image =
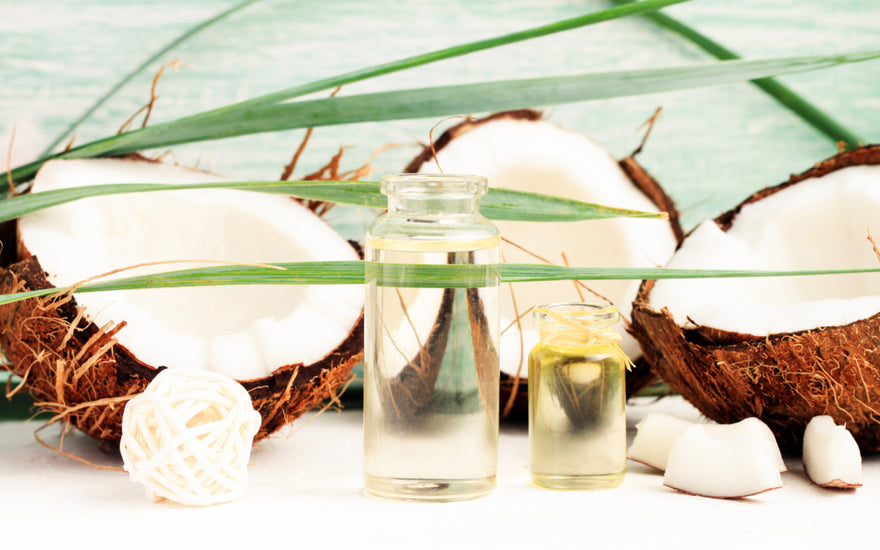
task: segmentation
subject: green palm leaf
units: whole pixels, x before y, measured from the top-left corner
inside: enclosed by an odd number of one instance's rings
[[[232,112],[259,105],[273,104],[320,91],[329,90],[352,83],[456,57],[578,28],[634,15],[649,13],[671,5],[682,3],[691,0],[641,0],[625,6],[620,6],[496,37],[472,42],[361,69],[261,96],[193,116],[200,119],[216,116],[226,116]]]
[[[267,181],[263,182],[232,182],[193,184],[115,184],[78,187],[31,193],[14,197],[0,202],[0,222],[11,220],[32,212],[89,197],[117,194],[193,189],[225,188],[292,195],[299,198],[382,208],[386,207],[386,197],[380,193],[379,183],[362,181]],[[666,213],[647,212],[607,207],[584,202],[536,193],[496,188],[492,188],[481,201],[481,212],[489,218],[499,220],[536,221],[574,221],[620,217],[632,217],[666,219]]]
[[[385,92],[252,107],[236,111],[226,116],[214,116],[194,122],[187,120],[156,125],[96,141],[76,148],[57,157],[72,158],[118,155],[151,148],[259,133],[309,127],[375,121],[444,116],[454,114],[508,109],[610,98],[702,87],[783,74],[813,70],[880,57],[880,50],[827,56],[790,57],[751,61],[729,61],[680,67],[580,74],[581,75],[500,81]],[[46,159],[42,159],[11,171],[13,179],[19,181],[30,179]]]
[[[246,113],[255,106],[268,105],[312,93],[335,88],[351,83],[431,63],[526,40],[611,20],[657,10],[667,6],[685,2],[690,0],[644,0],[632,5],[616,7],[509,34],[464,44],[361,69],[257,97],[252,99],[194,115],[161,126],[184,124],[201,124],[208,120],[219,118],[223,120],[240,113]],[[125,82],[151,62],[205,27],[250,4],[245,2],[198,25],[155,54],[103,97],[65,132],[64,136],[80,122],[86,118],[121,87]],[[22,182],[30,180],[42,163],[51,158],[71,157],[65,154],[51,155],[44,154],[43,158],[2,176],[4,181],[9,174],[14,181]],[[62,136],[51,145],[50,149],[59,143]]]
[[[501,282],[553,281],[562,280],[618,280],[806,276],[880,272],[880,268],[769,271],[765,270],[702,270],[655,268],[598,268],[558,266],[537,264],[502,264],[498,266],[464,265],[383,264],[381,284],[424,288],[469,287],[482,285],[486,279],[486,271],[500,268]],[[52,288],[0,295],[0,305],[11,303],[28,298],[45,296],[61,292],[90,292],[163,288],[233,285],[300,285],[323,284],[363,284],[366,263],[362,261],[317,261],[308,262],[269,264],[264,266],[235,265],[189,269],[118,279],[59,289]]]

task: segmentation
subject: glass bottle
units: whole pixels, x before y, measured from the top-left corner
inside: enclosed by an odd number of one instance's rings
[[[365,491],[371,495],[390,499],[448,501],[472,498],[489,493],[495,486],[498,433],[500,241],[496,227],[479,214],[479,198],[487,192],[486,178],[471,176],[407,174],[383,177],[380,190],[388,196],[388,209],[368,229],[366,239],[366,269],[364,419]],[[417,287],[417,274],[391,264],[478,265],[472,280],[462,288]]]
[[[540,340],[529,354],[529,423],[530,469],[533,482],[540,486],[555,489],[601,490],[616,487],[622,482],[625,472],[626,450],[625,369],[630,363],[618,344],[621,337],[612,328],[619,318],[616,308],[574,303],[543,306],[534,309],[533,318],[540,329]]]

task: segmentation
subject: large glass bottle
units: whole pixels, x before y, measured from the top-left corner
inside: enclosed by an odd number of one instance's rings
[[[497,462],[498,420],[499,279],[500,243],[497,229],[479,213],[479,198],[488,191],[485,177],[410,174],[382,177],[381,189],[388,197],[388,210],[369,227],[366,238],[366,270],[364,418],[365,488],[368,494],[391,499],[447,501],[474,498],[488,493],[494,488]],[[471,280],[464,287],[419,287],[416,273],[392,264],[475,265]]]
[[[529,355],[529,429],[531,478],[537,485],[555,489],[572,489],[595,490],[615,487],[622,482],[625,472],[626,451],[625,368],[630,362],[618,345],[621,338],[613,329],[620,316],[615,308],[581,304],[556,304],[534,308],[533,317],[540,330],[540,339]]]

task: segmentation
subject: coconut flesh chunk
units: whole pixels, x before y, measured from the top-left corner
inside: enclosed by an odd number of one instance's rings
[[[805,429],[803,447],[803,462],[808,477],[817,485],[834,488],[855,488],[862,486],[862,464],[860,450],[852,435],[845,426],[837,425],[830,416],[822,415],[812,418]]]
[[[438,172],[438,166],[446,173],[469,173],[487,177],[490,186],[555,195],[608,206],[655,212],[660,209],[637,188],[606,149],[587,137],[544,121],[509,116],[482,120],[438,148],[436,156],[421,163],[415,170],[422,173]],[[502,237],[557,265],[565,265],[564,253],[571,266],[610,267],[655,267],[664,264],[675,249],[676,239],[668,222],[662,220],[618,218],[577,222],[524,222],[496,221]],[[557,282],[519,283],[514,286],[516,309],[508,291],[502,292],[502,330],[529,308],[550,303],[587,301],[601,304],[605,301],[584,290],[583,300],[571,281]],[[504,333],[501,343],[500,366],[502,371],[513,376],[525,376],[524,358],[538,340],[538,331],[527,314],[522,319],[524,343],[521,347],[516,325]],[[640,281],[586,281],[589,287],[612,301],[627,318]],[[501,252],[506,263],[542,263],[536,257],[504,242]],[[627,334],[623,334],[622,348],[632,359],[641,355],[638,344]]]
[[[286,262],[317,260],[358,260],[358,253],[324,221],[287,196],[228,190],[194,190],[121,195],[85,199],[26,215],[19,220],[20,244],[28,253],[35,254],[53,286],[69,285],[115,269],[144,263],[174,260],[197,260],[125,271],[115,277],[214,265],[197,261],[229,263]],[[75,297],[95,324],[127,322],[117,336],[119,343],[147,365],[220,372],[239,380],[262,378],[281,366],[316,363],[348,337],[364,306],[362,285],[264,285],[260,286],[229,286],[81,293]],[[222,181],[215,175],[158,163],[126,160],[64,160],[49,162],[40,170],[32,186],[35,192],[79,186],[115,183],[189,183]]]
[[[739,439],[743,437],[750,437],[758,443],[765,453],[773,462],[780,473],[786,473],[787,469],[775,437],[769,427],[757,417],[750,417],[731,424],[706,424],[704,427],[708,435],[721,439]]]
[[[739,434],[734,437],[718,437],[710,433],[705,426],[698,424],[688,429],[676,439],[670,449],[664,479],[664,485],[689,494],[717,498],[740,498],[754,495],[783,486],[781,476],[776,464],[757,439],[747,433]]]
[[[744,205],[725,233],[712,221],[705,221],[690,234],[666,266],[670,268],[784,270],[877,267],[878,259],[866,237],[869,230],[880,236],[880,166],[865,165],[849,167],[798,183],[758,201]],[[850,274],[831,276],[746,279],[658,280],[650,294],[650,304],[656,310],[667,307],[680,327],[690,328],[697,325],[755,336],[786,333],[828,326],[842,326],[880,312],[880,274]]]
[[[700,424],[662,413],[650,413],[637,424],[637,433],[627,453],[627,458],[661,471],[666,469],[670,449],[677,438],[692,426],[700,425],[711,438],[737,440],[747,437],[755,440],[776,466],[780,473],[785,473],[787,469],[773,433],[765,423],[753,416],[732,424]]]
[[[638,431],[627,453],[627,458],[660,471],[665,471],[670,447],[681,434],[697,423],[662,413],[650,413],[636,425]]]

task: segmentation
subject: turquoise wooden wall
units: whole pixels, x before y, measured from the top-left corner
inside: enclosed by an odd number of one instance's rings
[[[178,72],[168,71],[159,83],[160,98],[151,120],[162,121],[344,71],[458,43],[496,35],[608,7],[610,2],[587,0],[426,1],[262,0],[206,31],[165,56],[185,63]],[[777,182],[836,152],[831,143],[748,83],[554,107],[547,110],[552,121],[591,135],[621,157],[638,145],[638,126],[660,106],[664,114],[640,160],[677,199],[688,227],[733,205],[754,190]],[[21,162],[34,155],[104,91],[153,52],[186,29],[236,3],[218,0],[90,1],[34,0],[0,2],[0,144],[4,151],[13,124],[18,127],[13,157]],[[707,62],[708,55],[643,18],[632,18],[568,32],[347,86],[342,94],[493,79]],[[873,1],[696,0],[665,10],[748,58],[880,49],[880,6]],[[792,87],[871,143],[880,139],[880,60],[782,78]],[[320,167],[341,144],[354,147],[347,152],[348,166],[359,165],[371,152],[388,143],[408,143],[377,158],[375,176],[401,170],[437,120],[415,120],[317,129],[299,173]],[[276,178],[301,139],[301,130],[174,147],[171,158],[244,179]],[[147,98],[155,66],[134,80],[77,132],[79,142],[113,133]]]
[[[171,51],[163,61],[182,60],[180,71],[167,71],[158,86],[160,98],[150,120],[163,121],[357,68],[603,9],[611,3],[593,0],[449,0],[445,1],[261,0]],[[677,201],[687,227],[726,210],[755,190],[779,182],[837,151],[832,143],[753,86],[744,84],[552,107],[546,110],[551,121],[593,136],[621,158],[639,144],[638,127],[660,106],[662,117],[640,159]],[[238,3],[228,0],[78,0],[1,0],[0,9],[0,169],[5,167],[8,141],[14,126],[17,133],[12,153],[13,165],[34,159],[56,135],[124,75],[186,29]],[[347,86],[341,94],[485,80],[691,64],[711,60],[692,44],[644,19],[636,17],[550,36]],[[870,0],[696,0],[664,10],[747,58],[819,54],[880,49],[880,4]],[[880,60],[786,77],[781,80],[870,143],[880,142]],[[376,158],[374,176],[401,171],[438,120],[427,119],[318,128],[302,161],[299,176],[322,166],[341,145],[348,146],[345,167],[359,166],[373,151],[387,144],[404,144]],[[276,179],[303,137],[301,130],[174,147],[167,158],[242,179]],[[147,100],[156,63],[130,83],[77,131],[77,143],[111,134]],[[334,221],[348,236],[358,236],[363,219],[339,208]]]

